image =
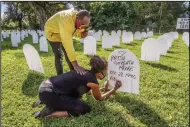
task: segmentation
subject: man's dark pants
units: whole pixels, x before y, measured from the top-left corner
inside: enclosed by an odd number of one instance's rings
[[[63,58],[63,52],[65,57],[65,58],[68,65],[70,69],[70,70],[74,70],[74,69],[68,57],[64,47],[63,46],[61,42],[52,42],[48,40],[52,48],[53,54],[54,52],[55,60],[55,66],[57,74],[58,75],[63,73],[63,66],[62,62]]]

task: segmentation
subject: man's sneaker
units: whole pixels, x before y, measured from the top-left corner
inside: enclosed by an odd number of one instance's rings
[[[34,116],[36,118],[43,118],[53,113],[54,111],[54,109],[49,107],[45,106],[42,110],[35,113]]]

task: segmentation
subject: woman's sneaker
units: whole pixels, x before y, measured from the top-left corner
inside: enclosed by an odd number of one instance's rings
[[[36,108],[37,107],[41,104],[43,104],[40,100],[36,102],[32,105],[32,108]]]
[[[35,113],[34,116],[36,118],[43,118],[53,113],[54,111],[54,109],[49,107],[45,106],[42,110]]]

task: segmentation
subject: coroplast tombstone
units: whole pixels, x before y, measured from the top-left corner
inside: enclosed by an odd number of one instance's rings
[[[139,86],[140,68],[139,61],[135,55],[130,51],[126,49],[118,49],[114,51],[113,51],[110,55],[108,59],[108,76],[109,84],[110,84],[109,88],[113,88],[115,86],[116,80],[120,80],[122,83],[122,88],[121,86],[118,90],[123,92],[127,92],[137,94],[139,93]]]
[[[44,69],[39,55],[37,51],[32,45],[28,44],[24,44],[23,49],[24,54],[28,65],[30,70],[32,70],[42,73],[44,73]]]

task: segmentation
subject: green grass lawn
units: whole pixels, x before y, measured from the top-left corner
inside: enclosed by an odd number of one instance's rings
[[[189,68],[189,50],[185,43],[181,40],[182,36],[180,35],[178,40],[175,41],[166,56],[161,56],[160,63],[140,61],[140,92],[138,95],[127,93],[118,92],[107,100],[101,102],[97,101],[90,95],[84,95],[82,99],[92,106],[92,112],[88,114],[76,118],[44,119],[35,119],[32,114],[36,111],[40,110],[43,106],[36,108],[31,108],[32,104],[38,99],[38,88],[43,79],[56,75],[54,64],[54,55],[49,44],[49,52],[45,53],[39,52],[39,48],[39,44],[32,44],[32,39],[30,36],[20,43],[18,48],[12,48],[11,45],[10,39],[5,39],[1,46],[2,52],[2,104],[2,126],[5,127],[169,127],[187,127],[189,122],[188,98],[189,92],[188,82]],[[45,70],[45,75],[30,71],[27,64],[22,50],[22,46],[27,43],[31,44],[38,50]],[[101,48],[101,43],[98,41],[97,50],[97,54],[108,58],[109,54],[115,49],[120,48],[124,48],[128,49],[136,55],[140,59],[142,41],[135,41],[130,44],[122,44],[118,47],[108,51]],[[89,61],[90,57],[84,55],[82,46],[79,42],[75,42],[75,47],[79,64],[88,69],[89,69]],[[67,71],[69,70],[64,58],[64,70]],[[106,79],[100,82],[101,85]],[[153,37],[157,38],[158,34]]]

